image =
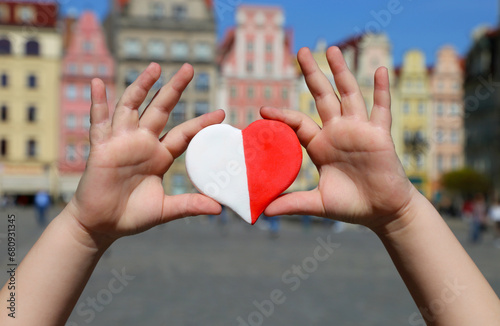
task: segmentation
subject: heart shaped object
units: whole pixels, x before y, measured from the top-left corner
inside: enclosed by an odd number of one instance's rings
[[[188,175],[194,185],[200,192],[229,207],[250,224],[254,224],[267,206],[290,186],[298,175],[302,161],[302,152],[300,143],[295,133],[289,126],[282,122],[270,120],[258,120],[249,125],[246,129],[241,130],[225,124],[213,125],[203,129],[192,139],[186,152],[186,167]]]

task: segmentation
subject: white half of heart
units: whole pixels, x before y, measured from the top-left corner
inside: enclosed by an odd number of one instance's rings
[[[250,205],[250,199],[243,143],[243,135],[241,130],[225,124],[219,124],[210,126],[200,131],[191,141],[186,152],[186,167],[188,175],[194,186],[202,193],[212,198],[221,204],[229,207],[239,215],[247,222],[251,224],[252,220]]]

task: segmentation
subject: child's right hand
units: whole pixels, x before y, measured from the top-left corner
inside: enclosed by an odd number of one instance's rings
[[[375,73],[374,105],[370,119],[367,113],[366,106],[355,78],[348,69],[339,48],[333,47],[327,51],[327,58],[335,79],[341,99],[338,98],[328,80],[318,67],[308,49],[302,49],[298,54],[298,59],[308,86],[316,102],[317,109],[323,124],[321,128],[309,117],[297,111],[263,108],[260,113],[264,118],[281,120],[294,129],[320,174],[319,186],[312,191],[291,193],[278,198],[265,211],[265,215],[300,214],[310,214],[363,225],[380,232],[387,232],[405,226],[412,214],[402,214],[411,206],[412,199],[420,195],[409,181],[396,154],[390,131],[391,125],[389,82],[387,70],[382,68]],[[399,219],[405,215],[405,220]],[[397,221],[404,223],[391,223]]]
[[[125,92],[118,104],[112,118],[109,117],[104,83],[99,80],[92,81],[92,99],[90,136],[91,148],[86,168],[76,192],[66,210],[83,231],[85,238],[89,237],[99,246],[105,246],[121,236],[138,233],[157,225],[181,217],[205,214],[220,214],[221,206],[213,200],[200,194],[186,194],[174,196],[165,196],[162,184],[162,178],[175,159],[185,151],[191,138],[204,127],[222,122],[225,113],[221,110],[204,115],[176,126],[160,139],[160,134],[167,122],[170,113],[193,76],[193,68],[187,64],[182,67],[167,85],[163,87],[151,102],[143,115],[139,117],[138,110],[153,85],[160,78],[161,70],[157,64],[151,64]]]

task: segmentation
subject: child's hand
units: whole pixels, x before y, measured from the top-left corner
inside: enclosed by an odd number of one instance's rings
[[[222,122],[224,115],[223,111],[218,111],[204,115],[175,127],[165,136],[159,139],[160,134],[167,122],[170,113],[193,76],[193,68],[187,64],[182,67],[167,85],[158,92],[143,115],[139,118],[138,109],[145,99],[150,89],[160,76],[161,68],[156,64],[151,64],[124,93],[111,119],[109,117],[104,83],[100,80],[93,80],[90,136],[91,150],[86,169],[75,194],[68,207],[69,212],[93,239],[108,243],[122,236],[144,231],[154,226],[181,217],[204,214],[219,214],[221,209],[218,203],[200,194],[187,194],[165,197],[161,179],[175,159],[183,153],[194,135],[206,126]]]
[[[367,113],[366,106],[355,78],[348,69],[339,48],[334,47],[327,50],[327,57],[342,101],[336,95],[328,80],[320,70],[308,49],[302,49],[297,56],[308,86],[316,102],[317,109],[323,124],[322,128],[304,114],[295,111],[264,108],[260,111],[264,118],[282,120],[294,129],[320,174],[319,186],[312,191],[291,193],[278,198],[266,209],[265,214],[271,215],[292,214],[310,214],[368,226],[373,229],[384,229],[403,213],[416,192],[406,176],[395,151],[390,132],[391,124],[389,83],[387,69],[379,68],[375,75],[374,105],[370,119]]]

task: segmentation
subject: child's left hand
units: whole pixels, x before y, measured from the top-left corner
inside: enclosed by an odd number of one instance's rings
[[[151,64],[126,91],[117,105],[111,120],[109,116],[104,83],[100,80],[92,80],[92,100],[90,137],[91,149],[86,168],[75,195],[67,207],[69,213],[95,242],[97,246],[109,244],[121,236],[139,233],[157,225],[182,217],[205,214],[220,214],[221,206],[213,200],[200,194],[186,194],[166,197],[162,184],[162,178],[175,159],[183,153],[194,135],[204,127],[222,122],[224,115],[223,111],[212,112],[186,122],[175,127],[159,140],[160,134],[167,122],[170,113],[193,76],[193,68],[187,64],[182,67],[166,86],[158,92],[142,116],[139,118],[138,109],[145,99],[150,89],[160,76],[161,68],[156,64]]]

